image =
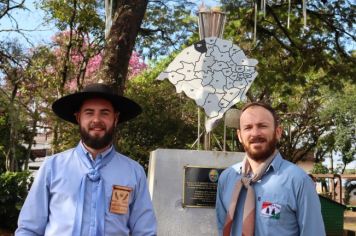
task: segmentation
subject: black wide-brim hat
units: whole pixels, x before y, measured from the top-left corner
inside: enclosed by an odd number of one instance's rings
[[[55,101],[52,106],[52,109],[57,116],[65,120],[78,125],[75,115],[76,111],[77,113],[85,100],[93,98],[101,98],[107,100],[111,102],[115,110],[120,112],[118,124],[129,120],[139,115],[142,111],[141,107],[135,102],[125,97],[118,95],[116,91],[108,85],[97,83],[86,86],[82,91],[76,93],[65,96]]]

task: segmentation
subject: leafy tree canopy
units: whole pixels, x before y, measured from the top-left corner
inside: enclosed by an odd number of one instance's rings
[[[238,1],[222,0],[223,9],[228,13],[228,17],[224,36],[228,39],[239,45],[249,57],[258,59],[258,75],[248,94],[248,100],[253,101],[261,100],[272,104],[278,111],[282,119],[284,128],[283,138],[281,142],[281,150],[287,159],[295,162],[316,151],[316,158],[321,161],[326,154],[326,149],[321,150],[316,147],[328,145],[330,149],[335,151],[343,149],[330,144],[330,139],[338,139],[339,144],[355,143],[350,135],[343,136],[344,140],[339,139],[336,133],[330,130],[338,129],[342,134],[347,134],[346,129],[336,128],[335,123],[328,119],[323,118],[323,113],[338,112],[335,110],[328,112],[329,104],[335,102],[333,96],[348,97],[344,104],[353,104],[351,95],[342,91],[348,86],[354,85],[355,59],[354,48],[349,46],[355,44],[355,30],[353,26],[355,22],[354,4],[348,1],[307,1],[306,14],[307,25],[303,26],[302,1],[291,1],[291,10],[289,14],[290,24],[287,28],[288,16],[288,1],[275,1],[267,3],[265,15],[261,10],[260,1]],[[347,122],[349,118],[343,117],[340,119],[349,124],[348,129],[355,127],[355,123]],[[255,21],[254,3],[258,3],[257,21]],[[257,29],[256,42],[253,41],[254,23]],[[346,157],[354,154],[345,152]],[[346,150],[352,150],[348,144]],[[329,142],[325,138],[329,136]]]

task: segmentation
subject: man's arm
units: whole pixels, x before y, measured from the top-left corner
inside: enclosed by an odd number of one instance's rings
[[[302,180],[302,184],[298,192],[297,203],[297,216],[299,227],[300,232],[300,236],[307,236],[312,235],[325,236],[325,230],[322,216],[321,211],[320,201],[317,192],[316,194],[315,186],[313,182],[309,176],[305,175]]]
[[[22,208],[19,216],[18,223],[18,227],[15,233],[16,236],[31,236],[44,235],[46,226],[48,221],[48,208],[49,200],[48,179],[48,175],[46,172],[48,168],[46,168],[46,160],[37,173],[35,180],[33,184]]]
[[[133,202],[130,211],[129,224],[131,232],[131,235],[140,236],[157,236],[157,224],[155,215],[147,186],[147,182],[145,173],[142,167],[140,165],[139,174],[139,181],[135,190]]]

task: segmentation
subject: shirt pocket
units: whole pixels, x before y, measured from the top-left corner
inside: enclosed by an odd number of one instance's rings
[[[289,202],[289,198],[287,195],[279,194],[265,194],[258,198],[257,205],[256,218],[261,224],[274,226],[280,224],[288,224],[293,217],[295,220],[295,213],[291,210]]]
[[[129,215],[130,213],[130,207],[133,201],[134,189],[134,187],[129,185],[114,185],[109,189],[108,187],[106,190],[106,195],[107,205],[106,210],[108,215]],[[114,190],[113,186],[120,188],[115,190]]]

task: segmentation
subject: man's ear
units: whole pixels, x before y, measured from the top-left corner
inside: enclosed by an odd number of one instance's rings
[[[115,120],[114,125],[115,123],[115,128],[116,128],[119,121],[119,119],[120,113],[118,112],[116,113],[115,114]]]
[[[279,141],[282,135],[283,129],[279,124],[276,129],[276,139]]]
[[[78,124],[80,124],[80,119],[79,112],[75,112],[77,113],[74,113],[74,115]]]

